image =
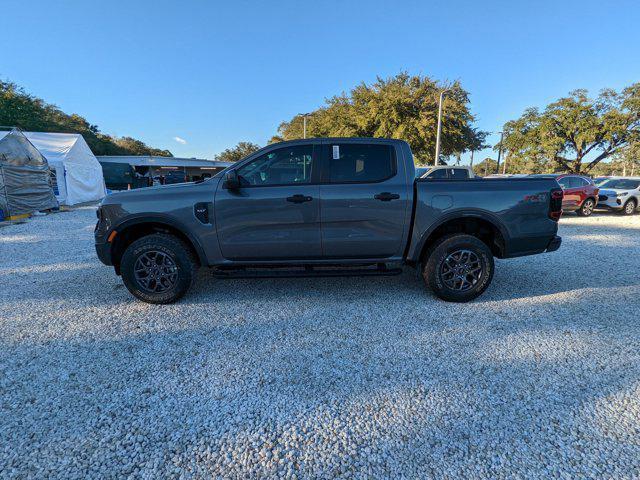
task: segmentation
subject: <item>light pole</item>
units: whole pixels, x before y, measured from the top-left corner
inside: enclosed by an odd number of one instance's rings
[[[303,139],[306,139],[307,123],[307,116],[311,114],[309,113],[299,113],[298,115],[303,117]]]
[[[451,90],[448,88],[441,91],[439,98],[438,116],[437,123],[436,145],[434,165],[437,166],[439,162],[440,148],[441,126],[442,118],[443,96],[447,92]]]

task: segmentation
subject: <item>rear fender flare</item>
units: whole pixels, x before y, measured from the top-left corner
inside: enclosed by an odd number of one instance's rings
[[[508,231],[501,220],[497,216],[492,213],[481,210],[473,210],[468,209],[449,212],[439,219],[439,221],[431,225],[421,236],[416,248],[412,253],[411,261],[416,262],[420,261],[421,256],[430,235],[438,228],[450,221],[465,218],[478,219],[486,221],[494,226],[500,233],[505,243],[505,251],[510,238]]]

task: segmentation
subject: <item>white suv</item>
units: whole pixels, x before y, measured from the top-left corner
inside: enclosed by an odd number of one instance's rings
[[[597,208],[605,208],[610,210],[619,211],[626,215],[634,214],[637,208],[640,204],[640,177],[620,177],[609,179],[603,182],[600,186]]]

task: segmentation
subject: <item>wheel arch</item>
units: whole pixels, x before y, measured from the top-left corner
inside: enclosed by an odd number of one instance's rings
[[[117,233],[111,245],[111,260],[118,274],[121,259],[124,252],[128,246],[134,241],[145,236],[157,233],[165,233],[173,235],[182,240],[192,251],[200,265],[207,265],[207,259],[204,250],[199,242],[194,236],[189,233],[187,228],[179,221],[167,216],[161,215],[146,215],[142,217],[129,218],[120,223],[113,228]]]
[[[477,237],[487,245],[495,257],[502,258],[506,255],[506,247],[509,239],[509,235],[507,230],[500,220],[493,215],[484,212],[472,211],[459,211],[446,216],[426,230],[421,237],[419,244],[415,251],[414,260],[420,262],[424,262],[425,256],[435,241],[443,236],[454,233],[465,233]]]

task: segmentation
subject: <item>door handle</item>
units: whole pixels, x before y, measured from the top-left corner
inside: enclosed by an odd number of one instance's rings
[[[389,201],[400,198],[400,194],[393,194],[389,192],[384,192],[374,196],[374,199],[382,201]]]
[[[286,198],[287,203],[288,202],[297,203],[302,203],[307,202],[312,200],[312,197],[299,194],[297,194]]]

